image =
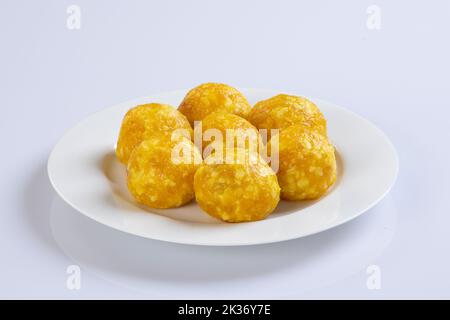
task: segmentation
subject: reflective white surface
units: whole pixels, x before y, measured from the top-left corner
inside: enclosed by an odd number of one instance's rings
[[[66,27],[66,8],[73,1],[1,1],[0,6],[0,34],[2,41],[0,83],[2,98],[0,129],[2,144],[0,191],[0,253],[0,297],[79,298],[154,298],[163,295],[174,297],[190,293],[191,298],[230,296],[309,298],[450,298],[450,213],[450,182],[448,140],[450,88],[448,77],[450,73],[448,31],[450,27],[450,2],[443,0],[430,2],[394,1],[289,1],[277,2],[260,0],[238,1],[78,1],[83,18],[81,31],[69,31]],[[51,149],[65,131],[90,114],[106,106],[151,93],[191,87],[205,81],[222,81],[240,87],[274,88],[323,98],[344,106],[368,119],[386,133],[396,147],[401,165],[398,178],[389,196],[366,214],[342,226],[314,236],[258,248],[253,251],[237,248],[244,272],[238,271],[235,260],[229,273],[221,269],[201,277],[202,266],[215,263],[206,257],[191,260],[183,255],[183,250],[193,254],[193,247],[156,243],[149,246],[150,256],[165,257],[150,269],[153,275],[136,270],[137,276],[129,275],[130,265],[111,256],[112,247],[105,249],[104,263],[97,262],[102,256],[93,242],[85,252],[71,243],[72,233],[63,241],[55,230],[64,230],[50,219],[53,201],[58,201],[46,175],[46,163]],[[367,7],[374,4],[382,9],[381,31],[371,31],[366,28]],[[72,264],[80,264],[82,274],[81,290],[68,290],[66,268]],[[378,265],[381,271],[381,290],[369,290],[366,285],[369,265]],[[79,235],[116,232],[75,214],[86,222]],[[175,251],[186,259],[172,261],[190,266],[185,274],[183,268],[167,267]],[[253,259],[266,262],[267,267],[254,276],[249,274]],[[65,217],[71,209],[63,206],[55,210]],[[300,285],[307,275],[319,282]],[[235,256],[231,248],[226,248],[223,258]],[[308,260],[295,255],[299,247]],[[249,287],[227,285],[241,281]],[[278,259],[263,256],[264,250]],[[213,278],[223,274],[224,280]],[[128,237],[117,231],[118,237]]]
[[[53,236],[59,247],[83,269],[118,285],[160,298],[172,298],[189,299],[195,291],[196,297],[206,299],[210,298],[212,286],[217,297],[226,299],[237,298],[270,298],[305,293],[313,289],[320,288],[357,273],[364,269],[386,249],[395,234],[397,221],[397,214],[394,204],[389,197],[377,208],[368,212],[366,217],[359,217],[362,221],[357,224],[352,222],[320,234],[280,243],[254,246],[232,247],[205,247],[171,244],[159,241],[154,241],[120,232],[94,223],[74,210],[57,196],[52,203],[50,213],[50,223]],[[377,239],[376,246],[372,246],[373,238]],[[331,269],[320,267],[324,265],[333,266]],[[264,290],[270,282],[270,291]]]

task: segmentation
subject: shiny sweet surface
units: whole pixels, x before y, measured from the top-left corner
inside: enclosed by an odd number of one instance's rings
[[[204,83],[190,90],[184,98],[180,105],[178,110],[185,115],[191,124],[194,125],[194,121],[198,121],[201,120],[211,113],[218,111],[224,111],[238,115],[246,119],[250,111],[251,107],[244,95],[236,89],[228,85],[219,83]]]
[[[335,183],[337,171],[335,155],[333,146],[326,137],[301,125],[295,125],[287,128],[281,131],[278,137],[279,141],[279,169],[277,173],[278,179],[281,189],[281,198],[288,200],[296,200],[315,199],[325,194],[329,187]]]
[[[259,135],[258,131],[250,122],[239,116],[226,112],[215,112],[205,117],[202,121],[202,129],[204,136],[214,132],[208,130],[215,129],[221,132],[222,137],[222,141],[217,143],[214,138],[211,138],[212,141],[203,141],[203,150],[209,145],[214,146],[212,145],[219,146],[221,142],[224,147],[251,147],[254,152],[258,150]]]
[[[326,121],[322,113],[314,103],[303,97],[284,94],[279,94],[268,99],[260,101],[252,108],[248,118],[251,123],[259,129],[267,129],[270,138],[270,129],[283,129],[293,125],[300,124],[313,129],[325,135],[327,134],[326,127]]]
[[[227,222],[237,222],[261,220],[267,217],[275,208],[279,202],[280,190],[275,173],[257,154],[244,149],[235,148],[233,150],[236,161],[234,164],[222,163],[215,163],[207,158],[202,166],[197,170],[194,180],[195,197],[200,207],[210,215]]]
[[[134,148],[142,141],[151,137],[156,134],[164,134],[170,137],[174,129],[186,129],[192,137],[192,128],[184,115],[169,105],[154,103],[150,103],[137,106],[129,110],[124,117],[122,123],[117,144],[116,153],[117,157],[122,163],[127,164],[130,155]]]
[[[155,136],[144,141],[134,149],[130,157],[127,168],[128,174],[127,181],[128,189],[137,202],[155,208],[169,208],[178,207],[190,201],[194,198],[194,194],[193,181],[195,172],[201,162],[201,156],[199,151],[189,139],[182,137],[177,141],[173,141],[166,135]],[[185,151],[191,160],[190,163],[178,163],[174,161],[172,152],[176,146]]]

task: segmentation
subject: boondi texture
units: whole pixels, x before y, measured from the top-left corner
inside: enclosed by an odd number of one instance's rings
[[[159,135],[143,141],[133,151],[130,157],[127,168],[128,175],[127,178],[128,189],[137,202],[153,208],[167,208],[178,207],[190,201],[194,198],[194,190],[193,185],[194,175],[201,162],[201,156],[199,151],[189,139],[182,137],[177,141],[173,141],[166,135]],[[190,160],[183,163],[174,157],[173,150],[182,150],[186,153],[181,152],[176,154],[187,156],[185,157]]]
[[[270,138],[270,129],[277,129],[281,130],[293,125],[302,125],[317,131],[326,136],[326,121],[323,115],[317,106],[306,98],[284,94],[280,94],[265,100],[263,100],[255,104],[250,113],[248,119],[253,125],[259,129],[267,129],[268,141]]]
[[[122,122],[116,149],[116,155],[120,162],[127,164],[129,158],[131,153],[136,146],[144,140],[156,135],[164,134],[170,137],[174,129],[185,129],[191,137],[193,135],[191,126],[184,115],[169,105],[153,103],[136,106],[127,112]]]
[[[212,146],[216,148],[220,146],[224,147],[236,147],[249,148],[255,152],[258,150],[259,136],[258,130],[249,122],[243,118],[234,114],[221,111],[212,113],[204,118],[202,121],[202,127],[203,137],[212,140],[210,141],[203,141],[203,151],[209,145],[211,145],[210,150],[205,151],[210,151],[214,149]],[[222,136],[222,141],[215,141],[215,138],[207,136],[213,133],[211,129],[219,130]]]
[[[243,149],[237,148],[230,150],[236,155],[234,164],[226,163],[210,163],[207,158],[204,163],[197,171],[194,178],[194,187],[196,200],[200,207],[210,215],[227,222],[239,222],[260,220],[266,218],[275,208],[279,202],[280,188],[278,184],[276,175],[273,171],[256,153]]]
[[[279,169],[277,173],[279,184],[281,188],[281,198],[288,200],[295,200],[316,199],[323,195],[335,181],[337,172],[334,148],[325,136],[300,125],[295,125],[282,130],[278,136],[279,140]]]
[[[194,125],[194,121],[202,120],[208,115],[213,112],[219,111],[223,111],[235,114],[247,119],[247,117],[251,108],[245,96],[236,89],[228,85],[219,83],[205,83],[196,87],[189,91],[180,105],[178,110],[186,116],[192,126]]]

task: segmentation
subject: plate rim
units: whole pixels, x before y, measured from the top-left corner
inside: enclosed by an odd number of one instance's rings
[[[375,199],[363,209],[358,210],[356,213],[335,223],[303,235],[290,234],[286,237],[281,236],[276,239],[260,240],[261,241],[243,240],[238,243],[230,243],[217,241],[211,242],[201,242],[189,239],[180,240],[147,235],[130,231],[113,224],[105,222],[91,214],[85,212],[65,196],[62,191],[58,188],[52,176],[51,167],[51,163],[59,146],[63,141],[67,134],[93,116],[99,113],[123,104],[131,104],[158,95],[172,95],[186,93],[189,89],[180,89],[155,93],[114,104],[91,113],[85,116],[65,131],[52,148],[47,160],[47,175],[52,187],[60,198],[73,209],[88,218],[100,224],[118,231],[131,235],[148,239],[178,244],[189,245],[210,246],[225,247],[259,245],[282,242],[311,236],[340,226],[360,216],[374,207],[390,192],[398,177],[399,171],[399,158],[395,146],[384,131],[367,119],[361,116],[355,112],[327,100],[306,96],[313,101],[317,101],[328,104],[341,111],[349,114],[357,118],[376,131],[388,145],[391,151],[395,165],[395,170],[388,187]],[[244,88],[239,88],[240,91],[264,94],[276,92],[272,89]],[[299,95],[294,93],[286,93],[291,94]],[[276,91],[281,93],[285,91]]]

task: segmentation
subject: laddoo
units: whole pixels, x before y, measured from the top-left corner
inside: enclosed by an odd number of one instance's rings
[[[214,157],[213,153],[208,157],[197,171],[194,178],[194,187],[196,200],[200,207],[211,216],[227,222],[240,222],[261,220],[267,217],[275,208],[279,202],[280,190],[275,172],[259,156],[256,152],[252,152],[247,149],[237,148],[226,151],[231,152],[235,155],[234,162],[223,161],[223,162],[209,161],[209,157]]]
[[[282,130],[292,125],[297,125],[299,124],[317,131],[326,136],[326,121],[322,113],[314,103],[303,97],[284,94],[280,94],[265,100],[259,101],[251,110],[248,119],[253,125],[259,129],[266,129],[268,140],[270,140],[271,134],[271,129],[275,129]]]
[[[200,121],[212,112],[220,111],[220,110],[235,114],[246,119],[251,109],[251,107],[243,94],[236,89],[228,85],[220,83],[204,83],[190,90],[184,98],[179,107],[179,111],[186,116],[192,126],[194,125],[194,121]]]
[[[128,189],[138,203],[154,208],[169,208],[178,207],[191,201],[194,197],[194,191],[193,182],[195,172],[202,162],[201,155],[199,151],[190,140],[182,136],[177,140],[172,139],[166,135],[157,135],[143,141],[132,151],[127,168],[127,181]]]
[[[204,154],[205,158],[209,153],[219,147],[226,148],[235,148],[233,147],[248,148],[255,152],[258,150],[259,138],[258,130],[248,121],[241,117],[227,112],[220,111],[209,114],[202,121],[203,145]]]
[[[129,110],[124,117],[122,123],[116,149],[116,155],[120,162],[127,164],[131,153],[135,147],[144,140],[149,138],[157,134],[161,134],[171,136],[174,130],[179,129],[185,130],[188,135],[192,137],[193,133],[192,128],[185,116],[171,106],[164,104],[150,103],[137,106]]]
[[[337,171],[334,146],[328,140],[325,136],[315,131],[300,125],[295,125],[282,130],[278,135],[273,137],[269,144],[273,143],[274,139],[278,139],[278,154],[279,168],[277,174],[279,184],[281,188],[281,198],[287,200],[301,200],[316,199],[323,195],[336,180]]]

